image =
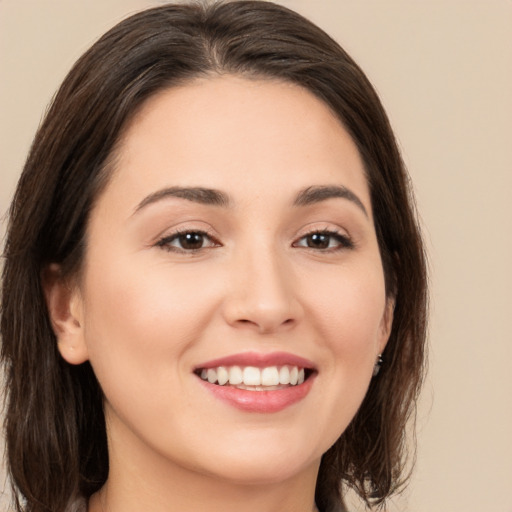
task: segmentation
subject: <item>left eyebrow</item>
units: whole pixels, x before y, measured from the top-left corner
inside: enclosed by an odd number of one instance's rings
[[[368,213],[364,205],[357,195],[349,189],[343,186],[333,185],[329,185],[327,186],[311,186],[299,192],[294,201],[293,205],[301,207],[310,205],[333,198],[340,198],[347,199],[359,207],[367,218],[369,217]]]

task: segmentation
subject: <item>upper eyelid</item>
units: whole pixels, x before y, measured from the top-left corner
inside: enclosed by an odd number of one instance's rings
[[[165,235],[158,236],[158,240],[174,238],[187,233],[199,233],[205,235],[210,238],[215,239],[219,238],[212,230],[203,228],[186,227],[184,228],[177,228],[173,231]],[[299,239],[312,234],[318,233],[322,233],[334,235],[339,235],[350,239],[350,235],[343,230],[339,228],[328,227],[318,228],[315,227],[307,230],[294,238]]]
[[[153,246],[171,253],[191,256],[195,254],[202,253],[203,251],[217,247],[221,247],[222,245],[216,238],[204,230],[192,229],[187,229],[183,230],[177,230],[170,234],[159,237]],[[205,237],[210,242],[206,246],[195,249],[189,249],[175,245],[171,245],[171,242],[173,242],[183,235],[188,233],[198,233]]]
[[[307,232],[303,234],[296,238],[296,240],[300,240],[308,236],[316,234],[322,234],[330,236],[342,238],[350,240],[352,238],[348,234],[342,231],[330,229],[314,229],[312,230]]]
[[[351,239],[351,236],[348,231],[348,230],[337,225],[335,225],[325,222],[321,222],[319,223],[315,222],[307,225],[298,230],[299,234],[296,238],[300,238],[311,234],[318,233],[324,233],[343,236]]]
[[[154,246],[168,249],[170,251],[181,253],[191,253],[198,252],[216,247],[222,247],[223,245],[217,238],[206,231],[197,229],[184,229],[177,230],[170,234],[159,238]],[[293,247],[300,247],[299,242],[309,236],[316,234],[324,234],[337,239],[340,244],[340,248],[333,248],[319,249],[309,248],[313,250],[320,250],[323,252],[331,252],[346,249],[354,248],[355,244],[349,235],[345,235],[338,230],[328,229],[312,229],[295,238],[291,245]],[[194,249],[187,249],[171,245],[170,243],[176,240],[181,236],[189,233],[195,233],[200,234],[209,240],[211,245]]]
[[[200,234],[204,236],[217,243],[219,243],[217,237],[213,233],[208,230],[202,229],[191,229],[187,228],[185,229],[178,229],[166,235],[163,235],[158,238],[157,243],[167,240],[172,240],[189,233],[195,233]]]
[[[218,239],[219,238],[216,232],[209,223],[196,219],[189,220],[187,219],[172,226],[168,226],[161,230],[154,238],[154,243],[165,238],[170,238],[187,233],[202,233],[212,238]]]
[[[319,233],[334,234],[341,234],[345,231],[339,228],[333,227],[327,227],[321,228],[316,227],[308,229],[305,233],[304,233],[300,235],[301,237],[306,236],[309,234]]]
[[[292,246],[301,247],[296,245],[302,240],[307,237],[316,234],[325,234],[334,238],[337,238],[341,245],[340,249],[353,249],[357,247],[357,245],[352,236],[344,230],[340,228],[313,228],[304,233],[296,238],[292,244]],[[330,249],[323,249],[324,252],[329,252]]]
[[[168,227],[155,237],[152,245],[160,245],[183,234],[190,233],[200,233],[206,236],[217,245],[225,245],[224,240],[226,233],[222,234],[208,222],[196,218],[196,219],[188,219],[179,223],[173,227]],[[341,226],[335,221],[322,220],[324,221],[318,221],[310,222],[294,229],[295,234],[288,232],[293,245],[299,240],[309,235],[317,233],[322,233],[329,234],[353,241],[353,237],[349,230]]]

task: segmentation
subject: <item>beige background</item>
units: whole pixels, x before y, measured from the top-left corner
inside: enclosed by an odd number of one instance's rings
[[[281,0],[285,4],[300,11],[331,33],[366,70],[386,105],[413,179],[431,256],[432,284],[431,360],[429,377],[420,406],[418,464],[409,489],[389,507],[389,512],[512,512],[512,339],[510,332],[512,313],[512,234],[512,139],[512,0]],[[106,29],[131,12],[163,2],[138,0],[0,0],[0,212],[5,213],[32,137],[50,98],[74,60]],[[1,474],[0,489],[5,481]]]

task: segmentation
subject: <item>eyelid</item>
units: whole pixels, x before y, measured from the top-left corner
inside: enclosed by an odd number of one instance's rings
[[[293,247],[297,247],[325,253],[354,249],[355,244],[351,236],[343,230],[333,227],[325,227],[319,228],[311,228],[297,238],[295,240],[292,244]],[[337,247],[318,248],[300,245],[298,243],[306,238],[315,234],[319,234],[329,236],[335,238],[339,243]]]
[[[219,236],[216,231],[209,222],[207,222],[195,217],[186,218],[180,221],[171,223],[167,222],[156,233],[152,238],[152,241],[148,244],[151,246],[157,245],[161,240],[166,239],[183,234],[192,232],[197,233],[203,233],[208,236],[208,237],[217,241],[219,240]]]
[[[160,236],[153,246],[155,246],[174,253],[191,255],[213,248],[223,246],[213,232],[209,229],[189,227],[174,228],[172,231],[168,232],[164,235]],[[170,244],[182,236],[190,233],[198,234],[204,237],[210,241],[210,245],[194,249],[188,249],[182,248]]]

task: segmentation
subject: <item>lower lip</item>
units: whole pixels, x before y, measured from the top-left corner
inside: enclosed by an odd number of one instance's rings
[[[202,380],[199,381],[205,388],[217,398],[225,402],[234,407],[247,412],[260,413],[273,413],[278,412],[300,401],[305,398],[311,389],[316,374],[313,374],[302,384],[277,390],[263,391],[253,391],[241,389],[230,386],[221,386]]]

